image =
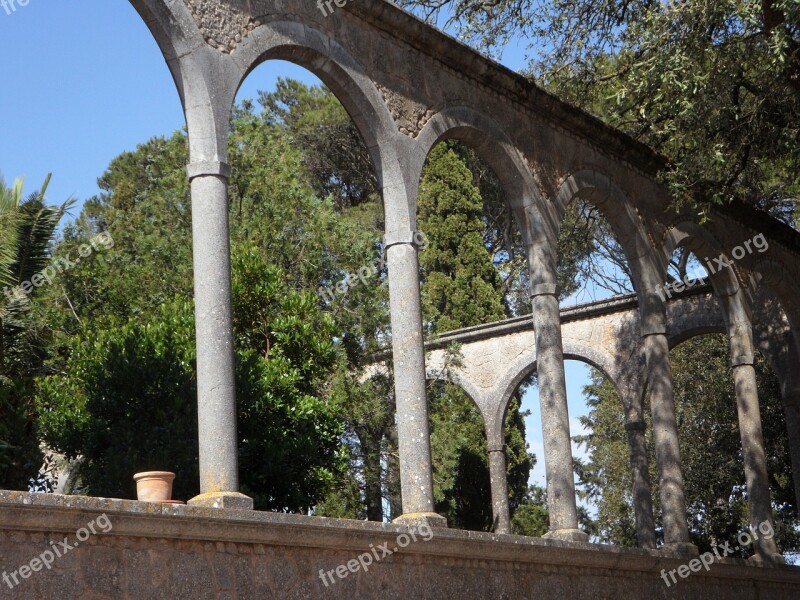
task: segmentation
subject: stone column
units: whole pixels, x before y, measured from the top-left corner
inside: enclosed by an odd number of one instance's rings
[[[505,453],[502,443],[489,443],[488,454],[490,474],[490,482],[492,498],[494,533],[510,534],[511,530],[507,475],[507,465]]]
[[[588,541],[588,535],[578,529],[578,524],[569,421],[560,322],[560,313],[555,284],[540,284],[533,287],[531,296],[536,344],[536,355],[541,411],[544,452],[547,486],[548,507],[550,516],[550,530],[545,537],[577,541]]]
[[[783,404],[787,427],[788,440],[790,448],[790,453],[794,486],[798,510],[800,510],[800,390],[792,390],[784,394]]]
[[[403,514],[394,521],[411,525],[424,524],[439,527],[447,527],[446,519],[436,514],[434,504],[427,396],[420,293],[418,253],[418,238],[409,231],[399,235],[387,235],[385,240],[388,268],[394,373]]]
[[[678,437],[668,342],[665,333],[657,333],[644,334],[644,343],[649,385],[656,458],[659,476],[665,544],[667,549],[685,553],[697,554],[697,548],[690,542],[688,530],[684,485],[680,460]]]
[[[753,356],[750,352],[744,356],[734,357],[732,361],[733,378],[735,385],[739,426],[743,452],[746,484],[747,488],[750,526],[756,533],[765,522],[774,531],[768,476],[762,431],[759,402]],[[767,539],[758,534],[758,539],[754,540],[755,560],[783,563],[784,559],[778,550],[773,538]]]
[[[239,493],[238,462],[237,414],[235,383],[231,295],[231,277],[227,187],[230,169],[227,164],[219,162],[196,162],[189,165],[188,173],[191,184],[197,359],[198,413],[200,478],[201,494],[189,501],[189,504],[222,508],[253,509],[253,500]]]
[[[626,423],[625,428],[627,432],[632,476],[632,489],[637,540],[639,547],[652,549],[656,548],[656,539],[648,464],[646,441],[645,435],[646,425],[642,420]]]

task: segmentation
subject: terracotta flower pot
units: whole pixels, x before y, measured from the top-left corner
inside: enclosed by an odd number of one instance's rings
[[[173,481],[175,478],[175,474],[171,472],[155,471],[138,473],[133,476],[137,486],[137,497],[139,501],[154,502],[164,502],[171,501]]]

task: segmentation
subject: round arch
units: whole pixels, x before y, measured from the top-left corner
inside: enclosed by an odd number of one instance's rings
[[[188,7],[183,3],[177,3],[169,9],[171,19],[164,16],[163,2],[158,2],[154,0],[128,0],[140,16],[156,41],[169,68],[182,98],[184,97],[182,72],[178,63],[177,57],[190,54],[195,47],[205,43],[199,30],[193,26],[186,27],[187,24],[194,24]],[[182,15],[174,14],[181,10]]]
[[[661,285],[666,282],[667,266],[675,250],[680,246],[687,248],[708,265],[709,259],[723,254],[722,244],[712,236],[710,232],[697,223],[685,221],[674,225],[668,230],[662,250],[662,267],[659,273]],[[709,274],[715,294],[719,300],[723,318],[728,332],[734,342],[734,330],[743,327],[751,329],[751,310],[735,271],[730,268],[722,268]],[[752,336],[751,332],[742,332],[746,335]]]
[[[643,328],[649,329],[648,321],[655,315],[661,315],[663,311],[663,303],[657,303],[659,299],[655,292],[660,284],[654,253],[644,226],[635,209],[621,187],[605,173],[593,168],[588,168],[571,173],[558,187],[555,198],[559,219],[555,232],[556,240],[560,230],[561,221],[569,204],[577,198],[585,199],[601,211],[621,246],[631,270],[633,287],[639,299]],[[612,202],[615,210],[607,210]]]
[[[501,378],[497,389],[502,391],[494,414],[493,425],[502,427],[511,398],[521,383],[538,368],[534,348],[516,360]],[[582,362],[597,369],[612,383],[620,398],[624,401],[625,395],[621,394],[619,374],[613,359],[610,355],[592,346],[565,338],[563,342],[564,360],[574,360]],[[627,406],[622,408],[627,410]]]
[[[399,166],[392,144],[385,143],[395,132],[394,122],[378,90],[366,74],[365,69],[341,46],[322,32],[290,21],[276,21],[263,24],[250,33],[234,55],[234,59],[241,69],[241,76],[235,86],[235,93],[255,69],[269,60],[284,60],[305,68],[319,78],[331,91],[341,103],[355,125],[365,144],[372,160],[376,176],[381,187],[389,185]]]
[[[416,141],[418,151],[409,183],[415,186],[410,196],[415,198],[424,165],[430,153],[437,144],[447,140],[458,140],[471,147],[486,164],[492,169],[499,179],[506,195],[506,199],[521,232],[523,241],[527,246],[531,241],[531,233],[528,217],[528,210],[539,208],[541,198],[531,172],[526,165],[522,155],[499,125],[492,119],[481,112],[463,104],[451,104],[435,114],[422,130]]]
[[[725,334],[727,329],[724,323],[714,323],[710,322],[706,324],[695,325],[689,328],[678,331],[668,336],[669,349],[671,350],[684,343],[694,338],[706,335],[719,334]]]
[[[460,376],[456,371],[448,370],[444,370],[426,367],[426,380],[430,382],[433,381],[445,382],[456,386],[469,397],[472,402],[479,412],[484,423],[486,426],[486,416],[484,413],[484,409],[482,400],[484,396],[473,383],[464,377]]]

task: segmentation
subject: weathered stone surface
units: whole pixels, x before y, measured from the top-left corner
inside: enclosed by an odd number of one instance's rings
[[[425,106],[401,95],[380,84],[375,84],[384,100],[389,111],[397,124],[399,132],[412,138],[417,138],[419,134],[432,117],[434,113],[433,109]]]
[[[398,540],[410,530],[405,526],[242,511],[224,511],[182,507],[181,514],[144,512],[132,503],[109,510],[106,503],[89,499],[67,500],[59,510],[35,501],[24,493],[5,493],[0,503],[0,569],[7,573],[15,572],[49,547],[46,538],[74,540],[76,522],[84,525],[104,513],[114,527],[55,561],[51,569],[33,573],[12,590],[0,580],[0,599],[92,598],[98,600],[139,600],[148,598],[237,599],[396,599],[489,598],[562,600],[566,598],[637,598],[702,600],[713,597],[753,600],[758,598],[793,599],[800,584],[800,568],[751,564],[744,560],[716,563],[668,588],[661,579],[661,570],[677,569],[686,559],[660,552],[442,529],[436,529],[399,549]],[[362,568],[347,571],[347,564],[383,545],[392,553]],[[319,572],[333,571],[344,564],[346,577],[322,580]]]
[[[254,505],[253,499],[243,494],[232,492],[209,492],[195,497],[188,501],[189,505],[194,506],[223,509],[244,510],[252,510]]]
[[[210,46],[227,53],[234,51],[237,45],[258,25],[258,21],[251,17],[249,4],[248,0],[184,0],[202,33],[205,40]]]

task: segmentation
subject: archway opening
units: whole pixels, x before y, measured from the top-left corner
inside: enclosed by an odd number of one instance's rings
[[[631,498],[632,492],[628,445],[625,427],[625,410],[615,386],[606,374],[591,361],[569,352],[564,363],[566,379],[570,429],[580,527],[597,543],[608,543],[635,546],[636,532]],[[524,420],[527,445],[533,464],[527,484],[528,488],[524,495],[511,505],[512,533],[537,537],[544,535],[548,530],[547,486],[539,392],[535,369],[524,378],[511,398],[510,409],[518,402],[518,413]],[[630,502],[631,511],[618,514],[609,509],[625,502]],[[614,463],[610,458],[625,457],[625,463]]]
[[[570,401],[570,418],[579,503],[587,532],[598,542],[633,548],[640,544],[637,534],[637,522],[634,474],[631,462],[631,442],[626,426],[626,408],[614,383],[601,369],[583,362],[567,361],[568,397]],[[590,381],[576,389],[570,385],[569,373],[577,367],[582,368],[581,378]]]
[[[681,462],[684,479],[690,537],[703,553],[724,540],[731,540],[748,528],[747,488],[745,482],[743,452],[737,412],[736,393],[731,375],[729,342],[722,328],[716,333],[706,333],[683,340],[670,351]],[[763,435],[775,525],[774,534],[776,542],[789,558],[797,552],[798,538],[788,443],[779,384],[773,371],[763,356],[757,352],[755,364]],[[652,439],[648,437],[652,487],[657,529],[660,533],[660,505]],[[744,546],[739,550],[742,557],[752,556],[753,548]]]
[[[635,290],[633,273],[624,249],[617,236],[601,209],[597,205],[579,195],[567,205],[561,221],[558,242],[558,280],[562,307],[604,300],[616,296],[632,294]]]
[[[477,132],[459,130],[450,133],[458,137],[441,140],[429,153],[422,173],[417,201],[417,223],[427,242],[420,252],[421,289],[424,327],[428,336],[502,320],[528,311],[526,256],[510,200],[501,179],[475,149]],[[489,531],[494,528],[486,430],[480,413],[468,396],[453,384],[438,382],[428,388],[435,494],[438,512],[447,516],[451,527]],[[511,478],[510,495],[519,495],[517,481],[524,487],[530,463],[524,444],[524,424],[515,406],[509,413],[509,426],[516,433],[506,437],[507,471]],[[460,360],[459,348],[452,347],[448,361],[456,369]]]
[[[288,409],[284,440],[265,441],[258,431],[259,419],[250,430],[240,422],[240,437],[258,441],[244,456],[265,456],[285,444],[284,460],[276,459],[256,483],[273,493],[278,480],[286,495],[301,482],[305,487],[303,503],[295,503],[292,510],[327,516],[381,521],[395,517],[399,502],[396,471],[397,444],[391,375],[384,373],[364,379],[362,371],[370,356],[383,350],[391,338],[383,246],[384,210],[373,162],[358,128],[335,93],[303,66],[269,59],[253,70],[240,88],[232,121],[230,160],[234,168],[229,188],[233,255],[253,253],[273,270],[277,267],[281,282],[269,304],[248,292],[234,308],[235,327],[262,335],[251,340],[267,363],[278,352],[292,359],[292,367],[303,377],[295,382],[295,404],[310,403],[304,418],[283,397],[276,400]],[[312,459],[287,479],[287,460],[299,451]],[[249,398],[239,392],[240,411],[254,410],[263,402],[263,395]],[[313,441],[305,451],[294,441],[302,435]],[[295,308],[288,307],[283,293],[299,298]],[[246,490],[256,498],[265,496],[263,488]],[[284,339],[273,333],[285,320]],[[243,292],[255,282],[245,279],[241,286]],[[287,315],[274,308],[290,308]],[[237,288],[234,268],[234,294]]]

